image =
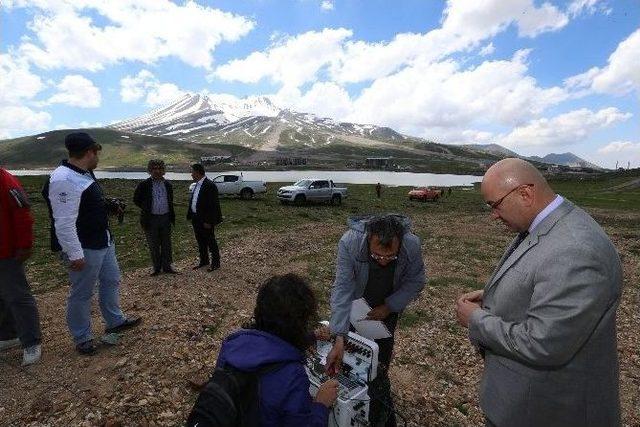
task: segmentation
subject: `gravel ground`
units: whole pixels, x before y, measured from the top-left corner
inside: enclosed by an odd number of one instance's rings
[[[27,368],[20,367],[20,350],[0,354],[0,425],[65,426],[175,426],[183,423],[196,397],[193,384],[202,383],[214,366],[221,340],[250,317],[257,287],[269,275],[292,271],[309,276],[325,302],[334,266],[335,246],[344,226],[323,223],[304,225],[278,233],[252,230],[224,246],[222,269],[213,273],[199,270],[192,273],[190,262],[178,263],[182,275],[151,278],[147,269],[124,273],[121,293],[123,309],[144,316],[144,325],[123,335],[122,342],[115,347],[102,347],[94,357],[83,357],[75,353],[65,325],[66,286],[38,296],[43,330],[43,358],[40,364]],[[457,325],[453,310],[455,298],[472,287],[483,285],[509,238],[497,225],[471,214],[456,217],[440,214],[413,219],[424,240],[425,261],[431,281],[418,300],[409,307],[398,331],[391,377],[398,407],[411,426],[464,426],[483,425],[477,397],[482,364],[468,343],[465,331]],[[626,426],[640,426],[640,321],[638,313],[639,258],[638,233],[606,228],[622,254],[625,272],[625,289],[618,315],[623,421]],[[94,305],[94,332],[100,334],[102,327],[98,309]],[[640,214],[626,214],[638,224]],[[610,213],[598,211],[599,218],[608,218]]]

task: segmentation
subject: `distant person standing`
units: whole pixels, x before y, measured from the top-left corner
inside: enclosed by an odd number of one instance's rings
[[[140,216],[140,223],[145,233],[150,252],[153,265],[151,276],[156,276],[163,272],[173,274],[179,273],[172,267],[172,245],[171,240],[172,224],[175,224],[175,216],[172,184],[164,178],[165,172],[165,162],[156,158],[148,162],[148,170],[150,177],[138,185],[134,193],[134,203],[141,209]]]
[[[382,187],[380,183],[377,183],[375,187],[376,194],[378,199],[381,198],[381,193]]]
[[[42,191],[48,206],[51,219],[51,249],[57,252],[61,251],[63,260],[68,267],[71,286],[67,302],[67,324],[78,352],[85,355],[93,355],[97,349],[94,343],[91,326],[91,302],[96,282],[99,282],[99,302],[101,313],[106,325],[105,333],[120,332],[141,324],[141,317],[128,318],[122,312],[119,301],[119,289],[121,277],[115,251],[114,240],[109,228],[108,214],[113,211],[106,202],[103,192],[93,173],[99,162],[98,154],[102,147],[89,134],[81,132],[67,134],[64,142],[70,156],[51,174]]]
[[[452,194],[452,188],[450,187],[448,187],[448,196],[451,196]]]
[[[39,361],[41,357],[41,333],[38,309],[26,278],[23,263],[31,256],[33,243],[33,218],[31,214],[29,201],[18,180],[4,169],[0,168],[0,351],[23,345],[23,365],[30,365]]]
[[[208,271],[213,271],[220,268],[220,257],[219,250],[215,235],[215,226],[222,222],[222,217],[216,185],[206,177],[204,167],[200,164],[196,163],[191,166],[191,174],[195,185],[191,194],[187,215],[187,219],[191,220],[199,250],[199,264],[192,268],[197,269],[206,266],[210,264]]]

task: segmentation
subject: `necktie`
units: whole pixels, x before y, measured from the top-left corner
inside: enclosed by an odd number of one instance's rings
[[[505,260],[509,258],[509,257],[518,247],[522,242],[528,235],[529,234],[528,230],[518,234],[517,238],[509,248],[503,259]]]

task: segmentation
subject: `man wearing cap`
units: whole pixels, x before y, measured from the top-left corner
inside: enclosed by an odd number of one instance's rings
[[[30,211],[30,203],[18,180],[4,169],[0,168],[0,351],[23,345],[23,365],[30,365],[37,362],[41,356],[41,334],[38,309],[26,278],[23,264],[31,255],[33,243],[33,218]]]
[[[69,133],[65,138],[65,144],[70,156],[51,175],[43,189],[43,195],[47,202],[51,219],[51,250],[62,252],[62,258],[68,267],[71,286],[67,302],[67,324],[79,353],[89,355],[95,353],[96,349],[91,328],[91,301],[96,281],[99,282],[99,306],[106,325],[106,333],[119,332],[138,325],[141,321],[139,317],[127,318],[120,309],[119,298],[120,272],[115,253],[114,241],[109,229],[108,215],[109,211],[102,190],[93,173],[98,164],[101,147],[89,134],[82,132]]]

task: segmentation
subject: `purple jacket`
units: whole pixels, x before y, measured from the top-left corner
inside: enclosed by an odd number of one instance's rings
[[[259,385],[261,426],[268,427],[298,427],[302,426],[317,427],[327,427],[329,409],[320,403],[313,402],[309,391],[310,383],[304,368],[304,354],[292,345],[276,336],[259,330],[241,329],[227,337],[223,343],[217,361],[217,366],[223,367],[227,364],[242,371],[254,371],[268,364],[285,362],[281,367],[266,373],[261,377]]]

